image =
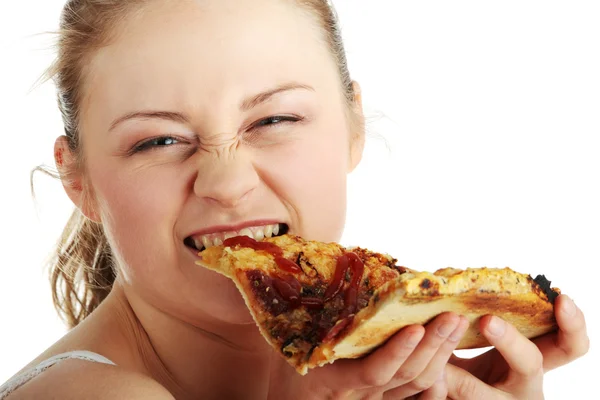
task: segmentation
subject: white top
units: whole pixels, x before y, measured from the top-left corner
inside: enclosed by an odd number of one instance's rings
[[[5,383],[0,388],[0,400],[4,399],[13,392],[52,366],[66,359],[77,359],[105,364],[116,365],[108,359],[98,354],[87,351],[74,351],[54,356],[23,372],[17,375]]]

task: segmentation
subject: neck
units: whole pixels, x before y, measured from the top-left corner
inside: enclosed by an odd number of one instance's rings
[[[109,314],[119,316],[122,335],[126,341],[125,345],[131,352],[130,356],[133,366],[141,369],[168,389],[177,399],[196,398],[224,398],[263,399],[267,397],[273,360],[278,357],[268,345],[254,324],[235,325],[216,320],[207,316],[191,324],[164,313],[125,291],[120,284],[116,283],[106,303],[118,308],[120,312]]]

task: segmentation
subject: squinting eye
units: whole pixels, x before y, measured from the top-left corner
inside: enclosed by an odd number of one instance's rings
[[[302,119],[297,117],[291,116],[272,116],[261,120],[257,123],[255,124],[254,128],[266,127],[279,124],[285,122],[297,122],[301,120]]]
[[[141,152],[149,150],[160,147],[167,147],[179,143],[178,139],[168,136],[163,137],[159,137],[150,139],[135,146],[133,150],[133,153]]]

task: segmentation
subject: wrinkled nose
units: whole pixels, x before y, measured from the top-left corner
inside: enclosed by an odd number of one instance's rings
[[[248,153],[241,151],[237,151],[236,154],[227,156],[214,156],[208,160],[199,168],[198,175],[194,184],[194,192],[200,198],[212,203],[216,203],[225,208],[233,208],[237,207],[250,197],[251,194],[261,181]]]

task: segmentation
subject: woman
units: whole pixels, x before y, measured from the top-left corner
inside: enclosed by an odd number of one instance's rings
[[[473,360],[459,360],[451,356],[467,326],[463,317],[444,313],[426,327],[414,326],[404,329],[380,349],[364,359],[339,361],[300,377],[266,345],[232,282],[194,264],[198,247],[214,245],[246,228],[259,237],[287,231],[313,240],[338,241],[345,219],[346,176],[360,163],[364,140],[360,87],[350,78],[334,14],[325,0],[247,0],[165,1],[73,0],[64,9],[58,59],[50,73],[56,80],[66,133],[55,141],[55,158],[65,190],[77,208],[64,233],[54,266],[55,301],[73,329],[3,387],[0,395],[10,399],[46,396],[61,398],[167,398],[266,399],[374,398],[471,399],[542,398],[542,373],[571,361],[587,352],[587,337],[583,315],[565,295],[559,298],[556,309],[560,332],[531,342],[497,318],[484,318],[481,330],[497,350]]]

